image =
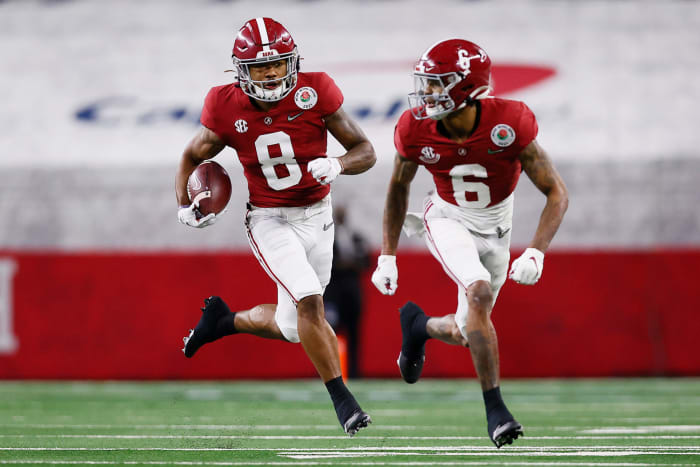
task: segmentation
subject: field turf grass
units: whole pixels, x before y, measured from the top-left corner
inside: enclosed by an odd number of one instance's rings
[[[396,380],[351,380],[348,385],[375,422],[352,439],[342,433],[324,386],[316,381],[154,382],[0,382],[0,465],[242,465],[483,466],[609,466],[700,465],[700,379],[634,379],[510,380],[502,382],[502,392],[516,418],[525,426],[525,437],[498,450],[488,441],[481,392],[474,380],[425,380],[411,386]]]

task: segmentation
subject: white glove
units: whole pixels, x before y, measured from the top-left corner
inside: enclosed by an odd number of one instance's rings
[[[193,227],[200,228],[206,227],[215,223],[217,219],[216,214],[212,213],[199,219],[196,218],[196,210],[199,206],[195,203],[191,204],[192,205],[180,207],[178,211],[178,218],[179,222]]]
[[[397,288],[398,272],[396,264],[396,256],[388,255],[380,255],[378,258],[378,265],[371,278],[373,283],[382,294],[387,295],[393,295]]]
[[[332,157],[327,157],[325,158],[317,158],[308,163],[308,171],[320,184],[325,185],[330,184],[342,171],[342,166],[338,158]]]
[[[509,277],[517,283],[527,285],[533,285],[538,281],[542,274],[543,269],[544,253],[534,248],[527,248],[521,256],[512,262]]]

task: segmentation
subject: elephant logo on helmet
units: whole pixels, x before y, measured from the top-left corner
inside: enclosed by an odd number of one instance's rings
[[[487,56],[483,50],[479,49],[477,54],[470,56],[468,51],[464,49],[458,49],[458,66],[464,70],[465,74],[469,74],[470,70],[470,64],[471,60],[478,58],[481,62],[485,61]]]

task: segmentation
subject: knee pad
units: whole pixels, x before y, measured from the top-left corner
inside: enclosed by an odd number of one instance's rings
[[[296,306],[292,300],[282,291],[278,290],[278,302],[275,313],[274,319],[280,331],[286,340],[292,343],[299,343],[300,341],[297,328],[297,313]]]
[[[290,328],[281,326],[279,322],[277,322],[279,328],[282,334],[287,341],[291,343],[300,343],[300,339],[296,328]]]

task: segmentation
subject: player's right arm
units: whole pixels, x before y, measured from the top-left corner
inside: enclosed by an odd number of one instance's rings
[[[378,266],[372,276],[372,281],[382,294],[393,295],[397,287],[398,273],[396,265],[396,252],[403,223],[407,212],[410,189],[410,185],[414,178],[419,165],[403,157],[397,152],[395,157],[393,170],[386,197],[383,219],[383,228],[382,251],[378,261]]]
[[[398,153],[395,154],[393,172],[390,181],[386,197],[383,221],[382,255],[388,255],[395,256],[403,223],[407,212],[410,189],[410,185],[414,178],[419,165],[405,158]]]
[[[187,180],[196,167],[204,161],[212,158],[224,149],[225,144],[218,135],[206,127],[202,127],[187,145],[181,157],[176,176],[176,193],[177,201],[179,206],[185,206],[190,204],[189,197],[187,191]]]
[[[206,216],[200,219],[196,218],[195,210],[197,206],[191,205],[187,189],[187,182],[189,177],[196,167],[204,161],[212,158],[224,149],[225,143],[215,132],[203,126],[187,145],[181,157],[176,176],[175,186],[176,196],[179,208],[178,214],[178,218],[181,223],[195,227],[201,228],[213,224],[216,219],[213,213]]]

